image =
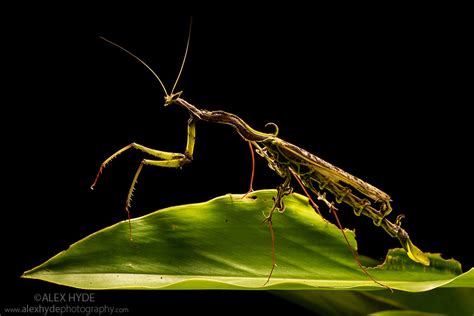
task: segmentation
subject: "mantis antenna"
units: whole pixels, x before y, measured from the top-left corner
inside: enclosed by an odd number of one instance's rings
[[[175,89],[180,78],[182,71],[184,67],[185,61],[186,61],[189,47],[191,35],[192,25],[192,19],[191,17],[189,29],[187,42],[185,52],[178,75],[171,91],[171,95],[173,95]]]
[[[101,39],[117,47],[128,54],[133,57],[146,67],[150,72],[154,75],[161,85],[166,95],[168,96],[168,93],[165,86],[162,81],[159,77],[153,70],[151,67],[150,67],[143,61],[138,57],[132,53],[128,50],[121,46],[101,36],[100,37]]]
[[[189,47],[191,34],[192,24],[192,18],[191,18],[186,47],[185,52],[178,75],[173,86],[170,94],[168,94],[167,90],[163,82],[153,69],[137,56],[125,48],[101,36],[99,37],[105,41],[112,45],[117,47],[128,54],[134,58],[146,67],[155,77],[159,82],[163,89],[167,97],[171,96],[173,99],[175,89],[179,80],[184,67],[185,61],[186,61]],[[177,93],[178,96],[181,93]]]

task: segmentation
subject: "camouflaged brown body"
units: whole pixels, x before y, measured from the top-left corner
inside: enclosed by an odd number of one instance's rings
[[[383,191],[295,145],[287,142],[277,137],[278,128],[275,133],[265,133],[254,130],[248,124],[235,114],[222,111],[215,111],[201,110],[178,96],[177,98],[168,98],[167,102],[177,104],[188,110],[195,119],[232,126],[243,138],[256,146],[257,153],[266,159],[271,169],[275,170],[281,177],[287,177],[291,174],[290,170],[298,175],[305,186],[316,194],[320,194],[315,187],[315,183],[320,190],[329,192],[335,197],[336,202],[346,204],[353,208],[354,212],[357,216],[363,215],[373,220],[374,224],[381,227],[392,237],[397,238],[413,260],[429,266],[429,261],[419,249],[411,243],[408,233],[401,227],[399,218],[394,224],[385,217],[392,211],[390,203],[390,196]],[[377,209],[374,205],[378,205]]]

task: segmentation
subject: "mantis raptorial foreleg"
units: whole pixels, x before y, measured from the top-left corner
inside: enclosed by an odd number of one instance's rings
[[[131,216],[129,208],[130,208],[133,195],[134,189],[144,165],[172,168],[178,168],[192,161],[193,157],[195,141],[195,129],[196,121],[195,117],[191,115],[190,119],[188,120],[187,137],[187,143],[184,155],[180,153],[169,152],[152,149],[136,143],[132,143],[124,147],[113,154],[102,163],[100,167],[94,182],[91,187],[92,190],[96,186],[98,179],[109,162],[127,150],[132,148],[139,150],[156,158],[161,160],[145,159],[142,160],[134,176],[128,193],[125,205],[125,210],[127,213],[129,223],[130,239],[132,238],[131,227]]]

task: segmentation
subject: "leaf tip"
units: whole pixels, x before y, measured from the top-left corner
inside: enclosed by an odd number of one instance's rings
[[[427,255],[423,252],[410,241],[412,240],[408,240],[407,242],[407,246],[406,248],[408,257],[414,261],[422,264],[426,266],[430,266],[430,260]]]

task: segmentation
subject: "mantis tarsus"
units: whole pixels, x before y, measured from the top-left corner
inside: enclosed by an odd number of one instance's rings
[[[353,255],[363,272],[376,283],[382,286],[387,287],[373,279],[359,261],[357,253],[349,244],[337,214],[337,209],[333,202],[329,202],[325,192],[329,192],[334,196],[337,203],[344,203],[353,208],[355,215],[363,215],[370,218],[376,226],[382,227],[390,236],[398,239],[410,258],[414,261],[426,265],[430,264],[429,258],[411,242],[408,233],[400,226],[403,215],[399,215],[394,223],[386,218],[392,211],[390,195],[297,146],[278,138],[278,127],[273,123],[268,123],[276,129],[273,133],[260,132],[251,127],[237,115],[222,111],[210,111],[198,108],[182,98],[182,91],[174,92],[183,69],[189,47],[190,39],[189,33],[184,57],[176,80],[169,94],[161,79],[146,63],[126,49],[102,37],[102,39],[126,52],[145,66],[154,75],[161,85],[165,93],[165,107],[174,104],[187,110],[190,114],[187,126],[187,145],[184,153],[177,153],[161,151],[149,148],[136,143],[132,143],[116,152],[103,162],[91,188],[95,187],[97,181],[105,166],[113,159],[125,151],[132,148],[140,150],[156,159],[143,159],[135,174],[127,197],[125,209],[129,218],[130,239],[132,235],[129,210],[134,189],[140,173],[144,165],[148,165],[173,168],[181,167],[191,162],[193,157],[197,121],[204,121],[232,126],[243,139],[249,143],[252,155],[253,169],[254,165],[253,150],[268,162],[268,166],[285,180],[278,186],[273,206],[264,220],[269,226],[272,239],[272,267],[265,285],[269,281],[276,265],[274,249],[275,238],[272,226],[272,216],[275,211],[284,212],[285,208],[283,198],[287,195],[292,193],[291,179],[295,178],[305,192],[316,211],[321,214],[317,205],[312,199],[307,190],[315,194],[319,200],[325,204],[333,215]],[[253,170],[252,170],[250,190],[252,190]]]

